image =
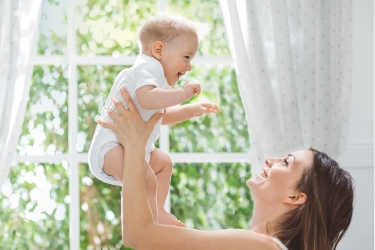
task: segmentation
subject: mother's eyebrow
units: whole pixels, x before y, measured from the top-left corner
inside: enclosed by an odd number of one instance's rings
[[[293,158],[293,162],[295,162],[295,156],[291,154],[288,154],[288,157],[292,157]]]

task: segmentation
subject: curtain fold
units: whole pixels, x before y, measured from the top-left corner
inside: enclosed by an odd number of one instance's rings
[[[0,2],[0,104],[0,190],[8,175],[21,131],[30,88],[33,65],[33,58],[36,53],[39,34],[39,27],[41,15],[42,0],[4,0]]]
[[[281,156],[291,151],[306,148],[312,146],[328,154],[339,162],[346,142],[350,107],[351,85],[351,0],[314,1],[310,0],[283,1],[261,0],[221,0],[220,2],[232,54],[236,61],[238,82],[249,128],[253,173],[258,171],[267,156]]]

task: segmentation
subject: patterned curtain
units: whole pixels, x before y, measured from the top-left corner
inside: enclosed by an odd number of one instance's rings
[[[233,57],[236,61],[239,86],[249,126],[253,172],[258,171],[267,156],[283,156],[293,150],[306,149],[312,146],[324,152],[339,161],[340,157],[345,145],[348,126],[351,90],[351,15],[352,9],[351,0],[316,1],[308,0],[281,1],[265,0],[234,1],[230,0],[221,0],[221,6]]]
[[[0,103],[0,188],[1,188],[9,172],[15,152],[20,134],[26,108],[31,81],[33,66],[33,58],[36,53],[37,45],[39,34],[39,29],[42,0],[2,0],[0,3]]]

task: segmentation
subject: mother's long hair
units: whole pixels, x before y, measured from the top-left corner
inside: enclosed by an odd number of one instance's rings
[[[306,202],[295,209],[288,212],[277,219],[278,229],[273,236],[279,239],[291,250],[297,249],[312,250],[327,250],[336,249],[338,243],[342,238],[348,228],[352,218],[353,210],[354,186],[352,177],[347,171],[339,167],[338,163],[329,157],[324,153],[312,148],[308,149],[313,152],[314,157],[312,166],[307,168],[304,172],[301,179],[297,184],[296,189],[306,194],[307,198]]]

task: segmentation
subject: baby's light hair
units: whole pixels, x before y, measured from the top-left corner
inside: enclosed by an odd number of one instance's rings
[[[138,34],[138,44],[141,52],[148,50],[154,42],[159,41],[167,43],[170,42],[179,36],[189,34],[195,34],[200,41],[204,36],[208,34],[210,27],[207,23],[203,23],[192,21],[181,16],[173,16],[162,13],[147,20],[143,25],[140,30]]]

